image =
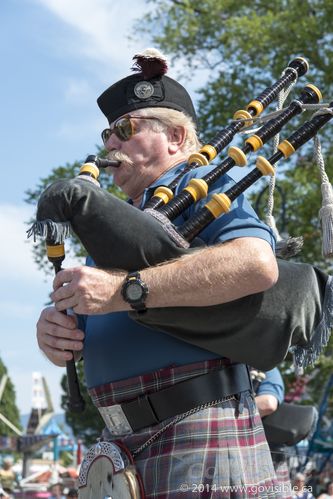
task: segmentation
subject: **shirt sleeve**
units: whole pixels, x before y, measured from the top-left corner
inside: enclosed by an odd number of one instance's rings
[[[284,388],[284,383],[282,377],[278,368],[275,368],[266,372],[266,378],[261,382],[257,391],[256,395],[264,395],[268,394],[273,395],[277,399],[279,404],[283,402],[285,389]]]

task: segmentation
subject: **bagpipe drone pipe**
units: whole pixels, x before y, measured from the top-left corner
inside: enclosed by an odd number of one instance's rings
[[[98,267],[108,269],[139,270],[165,262],[199,250],[195,245],[196,237],[211,221],[229,211],[233,200],[264,175],[274,175],[273,165],[281,158],[286,158],[314,136],[332,117],[329,111],[323,110],[299,128],[287,139],[281,142],[276,153],[268,159],[258,156],[255,168],[239,182],[222,194],[214,194],[204,207],[182,225],[175,227],[171,220],[177,216],[178,212],[206,195],[211,184],[235,164],[246,164],[246,153],[258,150],[269,138],[277,134],[284,125],[303,109],[302,104],[318,103],[321,93],[312,85],[306,85],[299,98],[260,128],[253,137],[247,140],[243,149],[229,148],[227,159],[210,171],[207,177],[197,179],[176,196],[170,186],[153,195],[146,210],[141,211],[100,188],[97,179],[100,167],[118,165],[93,156],[89,157],[76,178],[56,181],[43,192],[39,200],[36,221],[27,234],[46,238],[48,257],[58,271],[64,258],[64,239],[72,229]],[[145,313],[130,312],[130,317],[136,321],[238,362],[243,362],[262,370],[269,370],[283,360],[292,346],[295,351],[295,361],[301,367],[313,362],[327,342],[332,320],[332,278],[310,265],[279,260],[279,280],[270,290],[223,304],[203,307],[173,307],[149,309]],[[262,94],[270,97],[256,99],[260,112],[272,101],[285,86],[307,70],[304,59],[298,58],[294,66]],[[236,127],[228,130],[222,142],[224,148],[246,121],[255,117],[256,111],[235,120]],[[212,150],[214,139],[210,145],[201,149],[200,156]],[[191,169],[200,166],[191,158]],[[166,213],[169,205],[173,213]],[[216,154],[221,152],[219,145]],[[223,130],[218,137],[223,137]]]

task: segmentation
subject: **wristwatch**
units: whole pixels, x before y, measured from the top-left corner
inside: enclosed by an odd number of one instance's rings
[[[149,291],[147,285],[141,279],[139,272],[130,272],[127,276],[123,284],[121,291],[122,296],[127,303],[129,303],[132,308],[137,311],[142,312],[146,310],[145,301]]]

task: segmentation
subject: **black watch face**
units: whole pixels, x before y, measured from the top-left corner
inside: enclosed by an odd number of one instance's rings
[[[128,300],[133,301],[138,301],[142,298],[143,292],[141,285],[137,283],[132,283],[127,287],[126,292],[126,293]]]

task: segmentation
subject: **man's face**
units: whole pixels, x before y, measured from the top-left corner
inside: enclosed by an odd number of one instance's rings
[[[120,167],[111,169],[114,178],[114,182],[130,197],[135,198],[141,194],[143,189],[147,187],[164,172],[169,164],[168,146],[169,144],[166,133],[160,132],[154,132],[149,125],[150,120],[131,118],[135,129],[135,134],[128,140],[124,141],[118,138],[114,132],[105,144],[106,149],[109,150],[109,159],[121,159]],[[133,115],[138,114],[133,112]]]

